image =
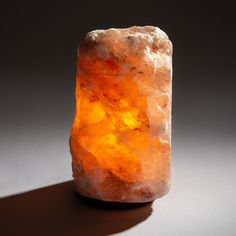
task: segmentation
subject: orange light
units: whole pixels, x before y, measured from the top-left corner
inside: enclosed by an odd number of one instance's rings
[[[148,202],[167,193],[169,188],[170,157],[171,89],[171,62],[172,46],[166,34],[156,27],[147,26],[145,27],[133,27],[126,29],[110,29],[90,32],[80,46],[78,57],[78,69],[76,81],[76,108],[75,117],[71,132],[70,145],[72,157],[73,175],[75,179],[77,189],[82,195],[107,201],[130,202]]]

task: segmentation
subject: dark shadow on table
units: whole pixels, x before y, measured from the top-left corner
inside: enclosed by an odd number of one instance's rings
[[[128,209],[124,209],[124,207],[115,206],[116,210],[112,207],[104,208],[102,204],[98,204],[92,201],[92,205],[87,203],[91,201],[84,201],[74,190],[74,186],[72,180],[64,183],[58,184],[51,186],[12,196],[6,198],[0,199],[0,236],[11,235],[35,235],[44,235],[83,236],[94,236],[109,235],[121,232],[128,229],[145,220],[151,215],[152,209],[151,204],[142,205],[139,207]]]

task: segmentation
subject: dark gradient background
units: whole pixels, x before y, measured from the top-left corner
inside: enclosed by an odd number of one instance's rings
[[[85,233],[81,235],[103,235],[121,232],[122,235],[208,235],[221,236],[236,235],[236,219],[235,215],[236,205],[236,91],[235,65],[236,41],[235,6],[226,1],[137,1],[56,1],[8,1],[1,5],[0,22],[1,26],[0,49],[0,196],[3,197],[72,179],[68,143],[70,129],[73,119],[75,102],[74,97],[77,46],[87,32],[95,29],[115,27],[128,27],[134,25],[156,25],[168,34],[174,46],[173,65],[173,138],[172,161],[172,189],[168,195],[152,204],[152,215],[145,220],[143,218],[137,221],[142,223],[105,232],[93,225],[96,220],[89,225],[85,219],[83,224],[96,229],[96,233]],[[117,220],[122,222],[122,214],[117,217],[115,212],[111,217],[113,221],[103,217],[107,213],[101,212],[95,216],[114,226]],[[54,187],[50,191],[46,190],[47,196],[56,198]],[[64,207],[62,213],[74,215],[70,211],[71,207]],[[8,212],[15,212],[12,207],[2,213],[2,218]],[[65,231],[68,227],[63,226],[66,235],[76,235]],[[32,195],[37,199],[37,192]],[[51,214],[52,218],[58,214]]]

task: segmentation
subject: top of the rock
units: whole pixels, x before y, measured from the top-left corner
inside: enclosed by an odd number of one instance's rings
[[[126,46],[127,48],[142,51],[148,48],[155,53],[156,52],[162,53],[168,55],[172,55],[172,45],[166,33],[157,27],[151,26],[135,26],[128,28],[112,28],[104,30],[95,30],[88,33],[80,46],[80,50],[89,50],[93,48],[100,47],[104,48],[104,44],[106,49],[114,51],[115,47],[114,45],[120,45],[120,50],[124,49]]]
[[[86,38],[90,38],[95,39],[95,38],[104,37],[105,34],[113,35],[116,34],[123,34],[124,36],[128,36],[128,35],[136,37],[145,37],[145,36],[151,39],[151,38],[155,37],[161,39],[168,39],[168,37],[165,32],[158,28],[159,27],[149,26],[133,26],[129,28],[112,28],[104,30],[104,29],[99,30],[95,30],[90,32],[86,35]]]

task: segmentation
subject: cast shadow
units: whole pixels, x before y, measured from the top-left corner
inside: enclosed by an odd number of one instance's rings
[[[85,200],[75,193],[73,181],[70,181],[12,196],[6,198],[0,199],[0,236],[11,235],[41,235],[48,236],[46,235],[87,236],[96,236],[109,235],[121,232],[130,228],[145,220],[151,215],[152,211],[151,203],[143,205],[123,205],[105,204],[97,201]]]

